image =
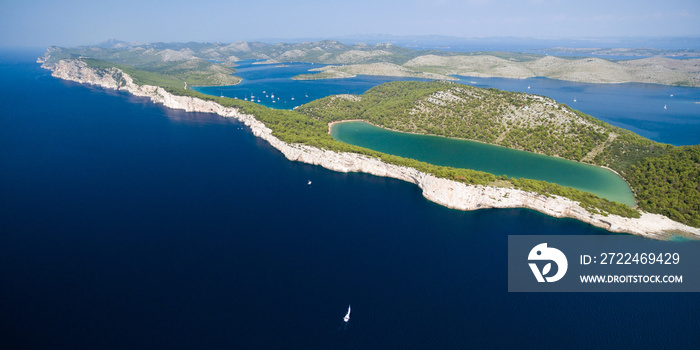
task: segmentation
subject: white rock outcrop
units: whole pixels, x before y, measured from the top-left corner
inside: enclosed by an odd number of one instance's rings
[[[374,175],[394,178],[416,184],[422,189],[425,198],[447,207],[462,210],[473,210],[487,208],[529,208],[554,217],[567,217],[576,219],[613,232],[624,232],[663,240],[672,234],[680,234],[700,238],[700,229],[681,224],[661,215],[643,212],[640,218],[626,218],[614,215],[605,216],[587,211],[576,202],[570,199],[556,196],[552,197],[510,188],[470,185],[437,177],[411,168],[384,163],[378,159],[352,153],[330,151],[305,145],[286,143],[272,135],[272,131],[252,115],[241,113],[238,109],[224,107],[214,102],[186,96],[177,96],[169,93],[160,87],[135,84],[130,76],[118,69],[97,70],[89,67],[81,60],[62,60],[52,66],[43,66],[53,71],[52,76],[59,78],[85,84],[97,85],[109,89],[125,90],[134,95],[150,98],[153,102],[162,104],[169,108],[217,114],[226,117],[235,118],[249,127],[254,135],[263,139],[282,152],[287,159],[317,165],[339,172],[362,172]]]

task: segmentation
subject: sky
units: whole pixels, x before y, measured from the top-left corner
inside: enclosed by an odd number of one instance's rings
[[[230,42],[268,38],[333,38],[373,34],[404,35],[441,35],[472,38],[493,37],[522,37],[556,39],[570,39],[620,37],[700,37],[700,0],[472,0],[405,0],[397,1],[363,0],[336,2],[332,0],[250,0],[246,1],[176,0],[124,0],[110,1],[88,0],[0,0],[0,47],[33,47],[90,45],[113,38],[126,41],[151,42]]]

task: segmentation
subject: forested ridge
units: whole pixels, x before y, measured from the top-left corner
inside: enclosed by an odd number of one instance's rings
[[[391,82],[376,87],[359,96],[339,95],[317,100],[300,107],[298,111],[316,119],[326,122],[357,119],[394,130],[468,139],[609,167],[621,174],[634,190],[640,209],[665,215],[677,221],[698,227],[700,223],[700,186],[698,146],[680,147],[658,143],[623,129],[611,125],[545,97],[533,95],[472,87],[449,82]],[[539,185],[526,186],[526,182],[512,181],[517,187],[536,191],[542,189]]]
[[[293,111],[272,109],[246,101],[206,95],[179,87],[179,79],[153,68],[148,71],[97,60],[85,60],[99,70],[117,65],[133,77],[136,83],[162,86],[171,93],[215,101],[225,106],[239,108],[245,113],[251,114],[271,128],[275,136],[286,142],[305,144],[336,151],[356,153],[378,158],[388,163],[416,168],[421,171],[464,183],[512,187],[547,195],[558,195],[579,201],[584,208],[606,215],[610,213],[630,217],[639,217],[639,213],[626,205],[600,198],[590,193],[537,180],[508,178],[474,170],[444,167],[382,153],[336,141],[327,132],[329,122],[353,119],[362,119],[377,125],[397,130],[471,139],[599,165],[607,165],[623,174],[637,194],[640,208],[652,212],[661,213],[681,222],[698,226],[698,207],[697,188],[692,193],[692,180],[697,186],[698,172],[697,157],[685,158],[686,149],[657,143],[625,130],[610,125],[544,97],[489,89],[481,89],[448,82],[391,82],[372,88],[363,95],[337,95],[314,101]],[[664,164],[666,177],[674,186],[667,186],[643,176],[644,164]],[[683,185],[671,178],[674,173],[689,174],[682,179]]]

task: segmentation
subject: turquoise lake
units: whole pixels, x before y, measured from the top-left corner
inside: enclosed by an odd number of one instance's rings
[[[472,169],[510,177],[542,180],[594,193],[601,197],[633,206],[635,202],[632,191],[623,179],[611,171],[598,167],[567,160],[473,141],[434,136],[405,133],[388,130],[363,122],[346,122],[333,125],[331,135],[340,141],[386,153],[414,159],[438,165]]]

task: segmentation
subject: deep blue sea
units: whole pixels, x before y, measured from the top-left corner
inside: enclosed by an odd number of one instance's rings
[[[514,234],[607,234],[603,231],[570,219],[556,219],[525,209],[464,211],[450,210],[423,199],[419,187],[401,181],[361,174],[344,174],[290,161],[238,123],[213,115],[172,110],[126,94],[57,80],[33,62],[40,52],[1,52],[0,57],[0,239],[0,349],[324,349],[607,348],[697,348],[699,343],[700,300],[696,294],[636,293],[507,293],[507,236]],[[341,327],[349,303],[353,313],[347,329]]]

